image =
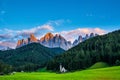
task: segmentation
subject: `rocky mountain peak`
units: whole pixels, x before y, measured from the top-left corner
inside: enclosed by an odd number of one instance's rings
[[[52,33],[48,32],[45,36],[47,38],[52,38],[54,35]]]
[[[18,40],[16,48],[17,47],[18,48],[24,45],[34,42],[38,42],[38,41],[34,35],[35,34],[30,34],[30,37],[28,39],[24,40],[25,39]]]
[[[92,33],[89,34],[91,35],[86,34],[85,37],[82,37],[81,35],[77,38],[79,39],[77,39],[73,42],[73,46],[75,46],[79,44],[81,42],[88,39],[96,36],[96,34]]]
[[[81,43],[82,40],[82,38],[81,34],[78,38],[78,39]]]
[[[21,45],[21,40],[18,40],[17,45],[17,47]]]
[[[89,38],[89,35],[87,34],[86,33],[85,40]]]
[[[18,40],[17,45],[17,47],[21,47],[22,45],[26,44],[26,42],[23,38],[22,40]]]
[[[33,35],[35,34],[30,34],[30,42],[37,42],[37,40],[35,36]]]
[[[52,48],[57,47],[59,47],[65,50],[68,50],[71,46],[70,42],[67,41],[67,39],[66,41],[64,37],[59,34],[56,34],[55,36],[51,33],[47,33],[45,36],[40,39],[40,43],[45,46],[48,47]]]
[[[66,39],[64,37],[59,34],[57,34],[53,37],[61,39]]]
[[[56,34],[55,37],[59,37],[59,34]]]
[[[41,41],[47,41],[53,38],[55,36],[53,34],[49,32],[50,33],[48,33],[43,37],[39,40]]]
[[[95,36],[94,33],[90,33],[90,38]]]

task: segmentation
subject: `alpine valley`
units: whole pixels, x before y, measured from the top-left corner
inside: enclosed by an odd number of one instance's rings
[[[23,39],[18,41],[16,49],[12,49],[3,51],[0,51],[0,63],[5,66],[7,66],[7,69],[3,69],[3,70],[3,73],[6,73],[14,70],[15,71],[22,71],[20,70],[29,71],[34,71],[40,68],[42,68],[46,67],[48,70],[59,71],[59,64],[61,64],[70,71],[74,70],[78,70],[85,69],[97,62],[104,62],[111,66],[116,65],[118,65],[120,60],[120,30],[119,30],[103,35],[99,35],[91,33],[89,37],[88,33],[84,38],[81,36],[78,37],[73,43],[73,44],[65,39],[65,38],[58,34],[53,35],[52,33],[48,33],[43,37],[39,40],[33,35],[35,34],[31,34],[29,38],[25,40]],[[4,70],[8,70],[6,71],[4,71]]]
[[[0,0],[0,80],[120,80],[120,0]]]
[[[79,36],[79,38],[74,41],[73,44],[69,41],[67,41],[64,37],[59,34],[52,35],[54,34],[50,33],[47,33],[47,34],[39,39],[38,39],[33,35],[35,34],[30,34],[30,37],[26,39],[18,40],[16,48],[17,49],[13,49],[9,48],[6,50],[1,50],[0,53],[0,59],[1,64],[3,64],[7,65],[10,70],[19,71],[23,70],[26,71],[34,71],[40,68],[47,67],[48,62],[54,58],[54,57],[64,53],[66,51],[71,48],[88,39],[94,37],[98,35],[96,34],[91,33],[89,37],[87,33],[85,37]],[[8,69],[6,73],[10,71]]]

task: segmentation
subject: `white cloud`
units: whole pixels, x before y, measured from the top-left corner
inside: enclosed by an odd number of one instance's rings
[[[54,26],[59,26],[65,23],[70,23],[72,21],[68,19],[65,19],[67,20],[61,19],[57,20],[51,20],[46,23],[46,24]]]
[[[77,40],[78,36],[83,35],[81,36],[86,36],[84,35],[92,33],[98,33],[96,34],[102,35],[106,33],[107,31],[104,30],[99,28],[78,28],[78,29],[66,31],[59,32],[59,34],[63,35],[66,39],[67,40],[73,42],[76,38]]]
[[[31,33],[36,34],[37,34],[44,31],[54,31],[53,27],[49,25],[45,24],[45,25],[40,26],[29,29],[26,30],[16,31],[18,36],[24,36],[22,37],[29,36]]]
[[[6,47],[15,48],[16,47],[16,43],[15,42],[7,41],[4,41],[0,42],[1,49],[3,46],[5,48]]]
[[[61,19],[59,20],[51,20],[46,23],[46,24],[50,25],[54,25],[58,26],[65,22],[65,20]]]
[[[38,28],[41,30],[45,30],[54,31],[53,26],[51,26],[47,24],[44,25]]]
[[[0,34],[0,40],[5,39],[10,39],[12,36],[12,34]]]

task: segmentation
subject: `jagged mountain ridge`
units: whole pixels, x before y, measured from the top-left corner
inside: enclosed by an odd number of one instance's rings
[[[77,38],[79,39],[77,39],[73,42],[73,46],[75,46],[84,41],[90,38],[97,36],[99,34],[90,33],[90,35],[86,34],[85,37],[82,37],[81,35]]]
[[[74,46],[78,45],[79,43],[84,41],[85,40],[95,36],[97,34],[91,33],[89,36],[87,33],[85,37],[82,37],[81,35],[77,38],[79,39],[76,39],[73,43],[73,44],[69,41],[67,41],[64,37],[59,34],[57,34],[53,35],[53,34],[49,32],[50,33],[48,33],[39,40],[33,35],[35,34],[30,34],[30,37],[29,38],[25,40],[26,39],[18,40],[17,45],[16,49],[17,48],[18,48],[22,46],[26,45],[30,43],[39,43],[43,45],[44,46],[51,48],[58,48],[58,47],[63,49],[66,50],[67,50],[73,47]]]
[[[52,48],[57,47],[59,47],[65,50],[67,50],[72,47],[72,46],[71,42],[67,41],[65,38],[58,34],[55,35],[55,36],[51,33],[47,33],[45,36],[40,39],[40,43],[45,46],[48,47]]]
[[[25,40],[26,39],[18,40],[16,48],[17,47],[18,48],[23,46],[29,44],[29,43],[38,42],[37,38],[33,35],[35,34],[30,34],[30,37],[29,38]]]

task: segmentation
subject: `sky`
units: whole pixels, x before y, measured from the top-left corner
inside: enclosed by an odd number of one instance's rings
[[[83,35],[88,34],[92,32],[100,34],[104,34],[115,30],[120,29],[120,0],[0,0],[0,48],[3,47],[9,46],[10,47],[15,47],[18,39],[26,38],[30,35],[28,34],[34,33],[35,35],[38,39],[46,33],[48,32],[52,32],[53,34],[57,33],[62,35],[63,36],[68,40],[72,41],[73,42],[75,38],[76,38],[80,35],[85,36]]]

